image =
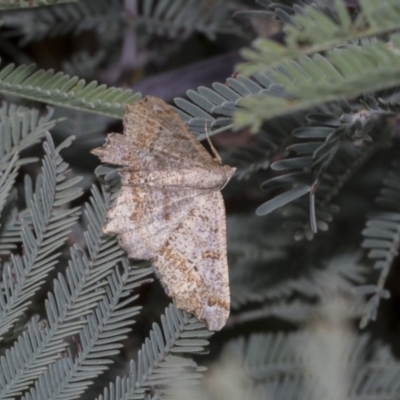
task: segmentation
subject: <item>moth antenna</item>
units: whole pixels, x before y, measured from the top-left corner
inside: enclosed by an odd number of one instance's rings
[[[218,163],[222,165],[222,160],[219,154],[213,145],[208,134],[207,124],[207,120],[205,123],[205,134],[208,142],[211,148],[212,152],[214,156]]]

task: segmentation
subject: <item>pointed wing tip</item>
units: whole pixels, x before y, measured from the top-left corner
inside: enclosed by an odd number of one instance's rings
[[[207,299],[207,303],[204,306],[200,314],[195,312],[196,317],[200,320],[206,323],[208,330],[213,331],[220,331],[224,327],[229,316],[230,301],[227,302],[221,299],[218,299],[213,296]]]
[[[205,306],[203,310],[202,314],[199,319],[204,321],[210,331],[220,331],[226,324],[227,320],[229,316],[229,309],[224,305],[217,304],[212,306]]]
[[[102,159],[107,152],[108,151],[107,147],[110,141],[113,137],[117,135],[123,137],[123,135],[116,133],[109,133],[107,135],[104,143],[103,146],[99,147],[96,148],[91,150],[90,153],[93,154],[99,158]]]
[[[102,147],[98,147],[98,148],[93,149],[89,152],[92,154],[100,158],[102,153]]]
[[[196,293],[194,293],[190,301],[187,299],[183,299],[178,296],[174,296],[174,293],[169,293],[168,288],[163,285],[168,296],[173,297],[175,305],[178,309],[183,310],[195,316],[201,322],[206,324],[208,331],[220,331],[225,326],[230,313],[230,304],[222,301],[212,305],[205,304],[204,299],[196,298],[195,304],[192,299],[196,297]]]

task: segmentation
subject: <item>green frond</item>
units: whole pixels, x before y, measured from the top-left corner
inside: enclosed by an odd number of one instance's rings
[[[177,107],[176,110],[199,141],[206,138],[205,129],[210,137],[217,133],[231,129],[233,125],[233,113],[239,109],[238,102],[250,93],[260,93],[270,86],[271,82],[266,75],[260,75],[258,84],[242,75],[237,78],[228,78],[225,84],[215,82],[211,88],[199,87],[197,91],[191,90],[187,91],[188,99],[178,98],[174,100]],[[235,176],[239,180],[246,179],[259,170],[267,169],[270,164],[270,160],[284,151],[285,147],[290,143],[291,138],[290,133],[296,128],[305,124],[304,116],[298,112],[283,118],[271,119],[266,123],[253,143],[231,150],[221,151],[221,156],[224,162],[237,168]]]
[[[314,195],[311,192],[310,196],[301,198],[288,205],[283,211],[286,218],[291,220],[286,222],[285,221],[284,226],[293,232],[295,240],[313,240],[316,230],[325,231],[329,230],[329,224],[334,220],[334,216],[339,212],[339,207],[332,203],[332,199],[339,194],[343,187],[359,170],[372,156],[378,150],[390,146],[390,142],[387,138],[383,137],[372,143],[367,142],[360,148],[348,142],[343,143],[338,153],[329,168],[324,175]]]
[[[314,7],[318,10],[323,12],[329,17],[334,19],[334,15],[331,10],[329,2],[310,0],[255,0],[255,2],[262,7],[261,9],[243,10],[236,12],[233,16],[247,16],[251,17],[255,16],[266,17],[272,17],[288,24],[292,23],[292,16],[298,14],[302,14],[304,9],[310,6]]]
[[[82,111],[87,111],[107,115],[116,118],[122,118],[125,112],[125,104],[132,103],[137,101],[141,98],[139,93],[133,94],[131,90],[124,90],[120,88],[108,87],[105,85],[99,85],[95,80],[87,84],[84,80],[77,77],[71,77],[61,72],[56,73],[52,70],[36,70],[35,65],[22,65],[16,68],[13,64],[9,64],[0,71],[0,92],[58,106],[76,109]]]
[[[399,205],[400,193],[400,162],[396,161],[393,164],[393,168],[384,181],[384,186],[381,190],[376,202],[388,211],[383,210],[371,213],[368,217],[365,228],[362,232],[364,239],[362,243],[363,248],[369,249],[368,257],[374,260],[374,269],[380,270],[379,278],[377,284],[371,284],[358,287],[356,291],[359,295],[372,295],[366,307],[364,315],[360,323],[360,327],[365,327],[370,320],[376,320],[379,304],[381,299],[386,299],[390,297],[390,293],[385,287],[386,281],[392,266],[394,260],[398,254],[398,249],[400,245],[400,209]]]
[[[32,221],[30,217],[30,211],[28,207],[33,198],[33,186],[31,177],[28,175],[24,175],[24,190],[25,194],[24,198],[26,207],[22,211],[17,207],[18,199],[17,190],[14,189],[7,200],[6,209],[0,217],[0,254],[9,255],[11,250],[16,249],[18,244],[21,244],[21,224],[24,220],[32,229]]]
[[[259,94],[250,94],[239,103],[243,108],[235,112],[235,125],[237,129],[246,126],[250,126],[254,132],[258,131],[265,120],[288,113],[305,110],[311,107],[342,98],[351,98],[366,93],[392,87],[399,85],[400,60],[397,54],[400,50],[400,36],[393,35],[390,41],[390,45],[378,40],[360,46],[349,44],[342,48],[327,52],[325,56],[317,54],[312,57],[300,56],[297,61],[293,60],[280,67],[267,71],[270,78],[278,87]]]
[[[313,4],[304,7],[297,13],[287,18],[284,29],[285,35],[285,46],[270,39],[260,38],[253,42],[253,49],[242,49],[242,57],[247,61],[237,66],[237,70],[246,75],[251,75],[259,73],[264,73],[271,69],[279,68],[292,60],[305,55],[309,55],[334,48],[344,43],[354,41],[372,36],[377,36],[400,28],[400,2],[396,0],[381,2],[373,0],[360,0],[360,11],[355,19],[351,17],[344,0],[335,0],[332,8],[317,7]]]
[[[225,0],[217,0],[208,5],[206,1],[190,0],[163,0],[161,1],[149,0],[142,3],[141,9],[137,6],[136,12],[138,16],[137,24],[139,28],[145,29],[147,33],[163,36],[170,38],[184,38],[194,32],[199,32],[204,34],[210,39],[215,39],[218,34],[240,34],[239,26],[235,25],[230,15],[231,11],[229,5]]]
[[[10,192],[13,187],[16,178],[18,173],[18,168],[16,165],[18,158],[18,154],[15,154],[13,158],[9,162],[8,166],[5,170],[0,173],[0,216],[3,209],[8,198]]]
[[[61,4],[57,6],[49,7],[42,7],[37,9],[33,12],[30,10],[22,10],[14,12],[8,12],[3,18],[4,26],[10,29],[4,37],[20,37],[19,43],[23,46],[33,41],[37,41],[49,37],[56,37],[66,35],[70,33],[77,35],[88,30],[94,30],[100,36],[107,34],[112,36],[119,35],[120,29],[127,17],[123,10],[122,2],[119,0],[96,0],[96,2],[89,0],[81,0],[68,4]]]
[[[301,331],[300,332],[288,333],[281,332],[273,334],[252,334],[247,340],[240,338],[230,342],[226,347],[225,352],[238,355],[242,362],[243,371],[251,380],[252,385],[267,384],[272,389],[273,383],[277,384],[279,380],[286,380],[289,376],[297,385],[297,393],[299,394],[303,388],[303,378],[306,373],[305,364],[307,361],[306,355],[300,351],[299,347],[311,339],[309,331]],[[368,336],[364,335],[359,338],[350,353],[346,355],[346,363],[359,365],[365,362],[366,352],[368,344]],[[272,399],[282,399],[285,397],[273,396]],[[285,388],[291,391],[287,386],[279,385],[281,389]]]
[[[270,166],[272,170],[278,171],[282,174],[264,182],[261,187],[265,192],[287,187],[291,188],[275,196],[259,207],[256,211],[257,215],[266,215],[279,208],[292,204],[291,222],[296,231],[295,235],[300,239],[305,236],[311,239],[318,229],[327,230],[332,217],[329,207],[332,198],[337,195],[343,186],[354,174],[377,150],[390,145],[390,138],[375,127],[374,113],[369,113],[363,109],[355,113],[345,101],[338,103],[336,109],[331,113],[327,111],[310,114],[306,117],[311,124],[294,130],[292,134],[298,140],[289,146],[288,150],[297,153],[294,157],[277,161]],[[308,194],[309,202],[301,197]],[[307,216],[306,218],[297,219],[302,215]],[[308,227],[300,227],[304,222]],[[300,228],[305,230],[303,234],[300,233]]]
[[[44,145],[45,154],[41,175],[34,195],[29,207],[31,222],[21,221],[21,239],[24,251],[23,256],[12,255],[11,260],[3,269],[3,288],[0,298],[0,335],[6,333],[27,308],[31,297],[36,293],[43,283],[42,279],[56,265],[58,254],[54,252],[64,244],[70,231],[70,227],[74,224],[79,215],[79,208],[64,209],[64,205],[79,197],[82,193],[81,188],[75,187],[76,179],[67,180],[66,173],[68,166],[62,159],[59,152],[70,144],[71,138],[55,148],[51,136],[47,133],[47,139]]]
[[[41,8],[32,13],[28,11],[10,14],[3,18],[5,26],[11,30],[6,35],[21,37],[20,44],[25,45],[34,40],[40,40],[46,37],[54,37],[70,33],[78,34],[84,31],[93,30],[102,37],[105,33],[120,36],[123,28],[134,25],[138,32],[167,38],[183,40],[195,32],[201,33],[213,40],[219,34],[230,34],[241,35],[242,33],[238,25],[234,23],[230,15],[233,12],[224,0],[213,1],[209,6],[206,1],[188,0],[164,0],[160,1],[148,0],[134,4],[133,15],[123,8],[123,3],[119,0],[96,0],[95,4],[92,0],[81,0],[72,4],[67,4],[49,8]]]
[[[309,346],[318,346],[318,338],[314,337],[308,330],[293,333],[253,334],[247,339],[241,338],[230,341],[223,352],[229,355],[234,355],[236,359],[241,360],[241,370],[249,380],[247,390],[254,395],[258,393],[261,397],[248,397],[254,399],[270,398],[277,400],[281,400],[309,398],[304,392],[310,384],[313,390],[317,389],[317,383],[323,379],[336,379],[328,374],[328,367],[330,360],[317,371],[312,371],[309,367],[312,355],[305,350]],[[325,353],[339,350],[346,353],[340,358],[340,364],[335,366],[346,371],[349,383],[347,397],[358,400],[369,398],[380,399],[397,399],[399,392],[398,383],[400,363],[390,354],[390,350],[384,346],[372,352],[372,357],[368,355],[371,353],[370,337],[366,335],[361,335],[352,340],[348,340],[345,348],[335,349],[333,343],[331,349],[323,349]],[[323,346],[329,337],[327,332],[325,337],[320,345]]]
[[[357,141],[354,141],[353,145],[344,149],[343,153],[339,152],[337,158],[327,171],[326,175],[322,180],[319,189],[319,198],[316,196],[315,204],[317,221],[318,226],[318,209],[322,213],[326,210],[333,207],[332,214],[337,212],[339,209],[334,210],[335,206],[331,204],[332,199],[339,194],[344,186],[368,161],[377,151],[391,146],[391,140],[384,132],[380,137],[376,135],[383,132],[375,131],[374,142],[365,141],[359,149],[357,146]],[[330,222],[330,218],[325,221]]]
[[[376,115],[389,116],[397,115],[400,110],[400,103],[398,98],[398,94],[396,88],[393,88],[393,90],[385,90],[385,93],[382,94],[382,97],[378,97],[371,95],[364,96],[362,100],[360,101],[365,108],[369,111],[376,114]]]
[[[319,313],[319,304],[325,296],[323,283],[335,277],[335,286],[342,292],[352,293],[354,286],[365,282],[366,268],[359,264],[360,254],[353,252],[336,255],[320,266],[311,266],[301,273],[300,267],[304,261],[300,259],[296,268],[300,270],[297,277],[282,280],[280,276],[274,277],[274,271],[281,269],[287,264],[287,258],[273,259],[262,262],[258,266],[254,266],[251,259],[247,259],[248,274],[243,275],[243,266],[245,261],[238,267],[235,263],[231,263],[230,277],[231,281],[231,299],[233,315],[229,324],[240,324],[251,320],[275,317],[297,323],[303,322]],[[267,263],[271,271],[268,277],[264,277],[261,272]],[[358,317],[361,313],[359,304],[355,304],[353,314]],[[239,310],[243,307],[246,307],[244,311]],[[249,304],[254,308],[248,309]]]
[[[109,358],[119,353],[122,346],[121,341],[127,338],[126,334],[131,331],[130,325],[135,322],[132,318],[140,312],[141,306],[128,306],[139,297],[131,295],[132,290],[149,280],[144,278],[152,272],[152,268],[146,267],[139,268],[131,267],[126,261],[122,263],[123,267],[122,273],[116,268],[106,281],[105,291],[94,311],[86,316],[79,334],[80,349],[74,357],[62,358],[50,366],[48,370],[36,381],[35,385],[25,397],[26,400],[42,400],[60,398],[67,400],[77,398],[93,383],[92,379],[102,374],[113,361]],[[45,384],[50,381],[50,385]]]
[[[204,324],[199,323],[197,319],[190,317],[187,313],[177,310],[172,304],[165,310],[165,315],[161,316],[162,330],[157,324],[153,323],[153,329],[139,352],[137,362],[131,361],[129,375],[119,378],[104,390],[103,395],[99,396],[98,400],[120,400],[128,398],[143,399],[147,398],[146,389],[152,389],[168,393],[168,386],[178,383],[182,385],[192,383],[200,378],[202,369],[192,359],[182,357],[186,354],[198,354],[204,352],[204,347],[208,345],[207,339],[213,334],[207,330]]]
[[[1,0],[0,3],[0,11],[4,10],[20,8],[25,8],[45,6],[56,5],[66,3],[75,2],[78,0]]]
[[[28,354],[14,362],[15,370],[3,376],[0,382],[5,382],[4,386],[0,384],[0,398],[8,398],[16,393],[26,382],[38,377],[46,367],[58,358],[67,345],[64,341],[60,341],[60,337],[76,334],[86,322],[83,318],[94,309],[108,291],[107,283],[109,279],[119,261],[123,260],[123,252],[119,246],[116,238],[102,234],[102,228],[106,221],[106,213],[110,209],[114,194],[107,191],[104,186],[100,190],[94,185],[90,201],[86,206],[87,229],[84,235],[88,254],[78,245],[72,246],[70,263],[66,271],[66,277],[59,274],[53,285],[54,293],[49,293],[46,304],[47,316],[47,326],[40,336],[33,335],[38,331],[39,322],[34,320],[28,327],[28,331],[24,336],[19,338],[20,346],[27,342],[36,343]],[[133,268],[129,267],[125,259],[124,269],[134,276],[135,282],[151,272],[149,268],[142,268],[135,272]],[[126,285],[131,283],[131,278],[126,278],[120,290],[127,291]],[[40,364],[42,368],[33,368],[35,364]],[[72,180],[67,182],[68,186],[74,184]],[[64,210],[60,217],[66,215]],[[63,188],[67,190],[65,183]]]
[[[256,381],[267,380],[268,377],[273,378],[278,374],[294,373],[298,374],[302,372],[303,367],[301,357],[295,353],[296,346],[307,333],[306,332],[286,333],[281,332],[274,334],[252,334],[248,340],[241,338],[228,344],[229,350],[240,354],[243,358],[244,364],[243,366],[249,376]]]
[[[8,197],[6,207],[4,212],[0,216],[0,256],[9,255],[11,250],[15,249],[17,247],[16,244],[20,243],[20,229],[21,229],[19,216],[18,209],[14,206],[12,206],[12,202],[16,200],[16,191],[13,191]]]
[[[39,110],[35,109],[31,109],[4,102],[0,109],[0,171],[7,168],[12,157],[29,147],[40,142],[48,131],[55,126],[56,121],[51,120],[53,113],[53,109],[48,109],[46,115],[41,116]],[[18,161],[18,165],[25,164],[37,160],[30,158],[23,158]]]
[[[217,133],[233,128],[233,114],[240,109],[239,104],[246,96],[259,94],[264,92],[270,88],[273,83],[266,74],[260,74],[257,78],[257,82],[244,76],[239,76],[236,78],[228,78],[225,83],[216,82],[209,88],[201,86],[196,91],[192,90],[187,90],[187,96],[189,100],[181,98],[174,99],[176,106],[176,110],[199,140],[206,139],[205,128],[210,137]],[[273,137],[267,138],[273,141],[281,142],[290,136],[288,133],[295,128],[304,124],[304,116],[298,112],[291,115],[268,121],[263,130]]]
[[[191,90],[187,91],[187,96],[190,101],[182,98],[176,98],[174,101],[178,108],[176,110],[192,131],[201,140],[205,138],[205,134],[204,130],[207,129],[209,136],[219,132],[233,127],[233,113],[237,108],[237,102],[249,94],[257,94],[266,88],[263,84],[269,85],[270,80],[259,84],[243,76],[236,78],[228,78],[225,84],[217,82],[212,85],[212,89],[205,87],[199,87],[197,91]]]

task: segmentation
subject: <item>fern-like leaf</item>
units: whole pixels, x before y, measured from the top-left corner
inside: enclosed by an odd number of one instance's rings
[[[276,15],[282,17],[286,23],[284,28],[286,45],[282,45],[270,39],[260,38],[253,43],[253,49],[243,49],[242,54],[243,58],[247,61],[238,65],[237,70],[246,75],[250,75],[267,72],[270,68],[274,69],[303,55],[309,55],[334,48],[344,43],[358,40],[371,36],[377,36],[400,28],[400,2],[396,0],[391,0],[384,2],[378,2],[374,0],[360,0],[360,9],[356,18],[352,19],[344,0],[335,0],[333,7],[324,7],[313,4],[301,8],[295,4],[293,10],[296,14],[290,15],[286,12],[282,13],[282,8],[276,7],[279,11]]]
[[[0,175],[0,214],[1,214],[10,192],[15,182],[18,173],[18,169],[16,165],[18,158],[18,154],[15,154],[13,158],[10,161],[8,166]]]
[[[191,90],[187,91],[187,96],[190,101],[180,98],[174,99],[177,106],[177,111],[195,135],[201,140],[205,138],[205,128],[207,129],[210,136],[223,130],[229,129],[233,127],[233,114],[238,108],[237,103],[248,95],[253,95],[261,93],[267,87],[272,83],[266,76],[262,75],[258,83],[244,76],[239,76],[236,78],[228,78],[225,84],[217,82],[212,85],[212,89],[205,87],[199,87],[197,91]]]
[[[252,334],[248,339],[240,338],[230,342],[225,349],[225,353],[229,356],[236,356],[233,360],[240,360],[242,373],[251,380],[247,381],[247,394],[249,398],[260,399],[269,398],[279,400],[296,400],[310,397],[304,395],[305,381],[311,386],[315,393],[321,383],[335,378],[327,374],[327,367],[321,367],[318,371],[309,369],[310,362],[315,361],[311,357],[317,357],[321,359],[329,352],[341,351],[340,363],[335,367],[345,370],[351,383],[346,390],[348,398],[359,400],[367,398],[382,399],[396,399],[399,394],[398,380],[399,362],[391,355],[391,351],[385,346],[371,352],[370,337],[366,335],[361,335],[352,340],[348,340],[345,346],[335,348],[335,344],[327,342],[331,337],[328,332],[322,332],[323,337],[316,337],[307,331],[292,333],[260,334]],[[334,392],[326,392],[323,394],[329,398],[336,395],[336,387]],[[307,354],[307,346],[315,353]],[[325,349],[328,344],[331,349]],[[332,361],[327,359],[327,364]]]
[[[20,45],[25,45],[34,40],[40,40],[46,37],[54,37],[71,33],[78,34],[84,31],[93,30],[101,37],[105,34],[119,36],[122,29],[131,26],[136,26],[139,33],[143,31],[151,35],[177,39],[185,39],[195,32],[199,32],[214,40],[217,34],[242,34],[239,27],[230,17],[230,7],[222,0],[213,1],[209,6],[206,1],[186,0],[144,0],[132,4],[134,16],[124,9],[123,4],[120,0],[98,0],[94,3],[90,0],[81,0],[73,4],[66,4],[55,7],[38,9],[34,14],[27,11],[10,14],[4,20],[5,26],[9,28],[8,36],[20,36]]]
[[[116,118],[122,118],[125,112],[125,107],[126,103],[132,103],[140,100],[140,94],[133,94],[131,90],[125,90],[113,87],[107,88],[106,85],[99,85],[95,80],[86,85],[85,80],[75,77],[71,77],[61,72],[56,73],[52,70],[36,70],[35,65],[22,65],[16,68],[13,64],[9,64],[0,71],[0,92],[23,97],[37,101],[41,101],[49,104],[107,115]]]
[[[0,298],[0,335],[8,331],[27,308],[29,299],[35,294],[42,284],[42,279],[57,262],[58,254],[54,251],[63,244],[68,236],[71,226],[79,216],[79,208],[73,208],[65,210],[63,206],[80,196],[82,192],[80,188],[74,188],[77,179],[66,180],[65,172],[69,166],[61,158],[59,151],[70,144],[71,140],[66,141],[55,148],[51,136],[47,133],[47,140],[44,144],[45,153],[40,183],[29,207],[33,230],[26,220],[22,222],[21,227],[22,231],[21,235],[24,252],[24,256],[12,255],[11,260],[3,269],[3,288]]]
[[[61,4],[66,3],[76,2],[78,0],[1,0],[0,3],[0,11],[2,10],[6,10],[18,8],[27,8],[44,6],[57,5]]]
[[[71,260],[66,271],[66,278],[60,274],[54,282],[54,294],[49,293],[46,303],[47,315],[46,328],[41,330],[41,335],[36,334],[40,329],[40,322],[34,319],[28,327],[28,331],[19,339],[17,345],[10,351],[19,354],[28,343],[35,343],[28,356],[17,358],[13,363],[14,369],[3,376],[0,382],[5,382],[4,386],[0,384],[0,397],[5,398],[14,395],[24,383],[38,377],[48,365],[58,358],[67,345],[64,341],[60,341],[60,337],[76,334],[86,322],[83,317],[91,312],[107,291],[107,278],[113,271],[118,262],[123,259],[123,253],[115,237],[105,236],[102,232],[103,226],[106,222],[106,214],[110,207],[115,193],[107,191],[105,187],[100,190],[93,186],[90,202],[86,206],[85,214],[88,221],[87,230],[84,234],[88,255],[80,246],[76,245],[71,249]],[[134,274],[136,280],[141,279],[151,271],[144,267]],[[125,271],[129,270],[126,259],[124,265]],[[41,365],[41,368],[33,368],[37,364]]]
[[[138,27],[142,27],[149,33],[172,38],[179,38],[186,37],[195,31],[205,34],[210,39],[215,39],[217,34],[221,33],[226,34],[237,34],[241,32],[235,25],[230,17],[229,4],[222,0],[213,1],[210,5],[206,1],[188,0],[165,0],[159,1],[147,0],[141,2],[141,10],[137,8],[138,20]]]
[[[62,4],[52,7],[43,7],[36,9],[34,13],[29,10],[22,10],[15,12],[8,12],[3,20],[5,26],[9,28],[9,32],[4,36],[11,37],[20,36],[20,45],[25,45],[32,41],[41,40],[48,37],[55,37],[69,34],[70,33],[77,35],[85,31],[93,30],[100,36],[106,33],[112,36],[119,31],[123,21],[126,20],[126,15],[123,11],[122,2],[119,0],[96,0],[96,2],[89,0],[80,0],[71,4]]]
[[[192,90],[187,91],[187,96],[189,100],[181,98],[175,98],[176,110],[191,130],[200,141],[206,138],[205,129],[209,136],[233,128],[233,114],[240,109],[239,104],[247,95],[255,95],[266,91],[273,90],[273,82],[264,74],[259,74],[257,83],[243,75],[236,78],[228,78],[225,84],[217,82],[213,84],[212,88],[200,87],[196,91]],[[304,116],[298,112],[284,118],[278,118],[268,121],[263,128],[257,141],[253,144],[222,154],[226,162],[238,167],[237,177],[245,177],[254,170],[265,167],[275,155],[281,153],[289,143],[291,131],[305,123]],[[258,161],[254,164],[253,157],[258,152]]]
[[[17,243],[20,243],[20,223],[19,214],[17,208],[12,206],[11,204],[16,198],[16,194],[15,192],[10,196],[8,196],[5,213],[4,211],[1,215],[0,224],[0,255],[9,255],[11,250],[15,249]]]
[[[257,270],[265,269],[265,262],[255,266],[247,262],[249,272],[245,276],[240,270],[236,271],[234,263],[231,275],[231,292],[233,313],[227,325],[233,326],[251,321],[275,317],[298,324],[303,323],[313,317],[320,314],[320,303],[325,297],[324,284],[335,277],[335,285],[340,292],[351,294],[355,286],[365,282],[366,268],[358,263],[359,254],[353,252],[341,254],[333,257],[321,266],[311,266],[303,272],[299,272],[297,277],[283,280],[278,277],[274,277],[274,269],[279,270],[286,264],[285,259],[275,263],[267,262],[272,270],[268,279],[263,279],[262,274],[257,274]],[[353,317],[359,317],[362,312],[361,304],[355,303],[349,310]],[[300,269],[304,261],[300,258],[296,267]]]
[[[211,88],[199,87],[197,91],[191,90],[187,91],[187,99],[175,98],[176,110],[197,138],[199,140],[205,139],[205,129],[209,136],[233,128],[233,113],[239,109],[238,103],[247,95],[261,93],[272,89],[273,83],[266,75],[260,74],[257,82],[243,76],[235,78],[228,78],[225,84],[215,82]],[[301,113],[295,113],[284,118],[278,118],[269,120],[258,133],[257,137],[251,139],[251,144],[242,146],[236,149],[223,151],[221,155],[224,162],[237,168],[235,175],[238,179],[245,179],[255,172],[268,168],[272,159],[283,152],[292,139],[290,132],[306,123],[304,117]]]
[[[65,400],[78,398],[92,383],[91,379],[100,375],[107,369],[107,365],[113,362],[110,357],[119,353],[120,342],[127,337],[126,334],[131,331],[130,325],[134,323],[133,317],[139,313],[140,306],[128,306],[139,297],[131,295],[132,290],[149,280],[143,278],[152,273],[152,267],[132,268],[125,260],[121,274],[117,266],[112,275],[107,278],[106,292],[93,312],[85,317],[84,325],[79,334],[80,349],[74,358],[70,356],[60,359],[49,368],[37,381],[34,388],[23,398],[27,400],[42,400],[60,398]],[[50,385],[45,383],[50,381]]]
[[[32,226],[32,222],[30,216],[30,211],[28,207],[22,210],[17,207],[17,202],[18,198],[16,190],[13,190],[7,201],[4,219],[1,215],[0,223],[1,221],[0,230],[0,252],[5,255],[9,255],[11,250],[16,248],[17,244],[21,244],[21,225],[22,221],[27,222],[31,228]],[[24,175],[25,203],[27,205],[31,204],[33,197],[33,186],[31,177],[28,175]]]
[[[331,113],[327,111],[307,115],[307,119],[311,122],[311,126],[305,126],[294,130],[292,135],[302,141],[290,145],[288,149],[296,153],[294,157],[278,161],[271,165],[271,169],[279,172],[283,175],[274,177],[264,182],[261,187],[266,192],[282,188],[289,188],[261,205],[256,211],[257,215],[265,215],[283,206],[292,204],[292,217],[297,214],[291,221],[292,225],[296,222],[298,231],[301,224],[299,217],[303,214],[309,217],[304,219],[309,228],[305,227],[304,235],[299,232],[294,234],[300,239],[305,236],[311,239],[318,229],[327,230],[328,224],[332,219],[332,214],[329,209],[330,202],[343,186],[354,174],[377,150],[390,145],[390,138],[378,131],[374,126],[374,113],[367,112],[363,109],[358,113],[354,113],[346,102],[337,103],[336,111]],[[301,197],[309,192],[309,202]]]
[[[265,120],[295,111],[299,111],[331,101],[343,98],[348,98],[398,85],[399,81],[400,60],[396,53],[400,48],[400,37],[394,34],[390,41],[390,46],[379,40],[365,44],[361,47],[357,45],[348,45],[343,48],[327,52],[326,57],[318,54],[312,57],[304,56],[299,57],[297,61],[292,61],[279,68],[271,69],[268,73],[272,81],[281,86],[279,91],[246,96],[239,104],[244,108],[236,112],[235,117],[236,128],[250,126],[254,132],[258,131]]]
[[[104,394],[100,396],[97,400],[120,400],[129,398],[146,399],[146,389],[151,389],[161,393],[168,391],[168,386],[178,381],[181,385],[200,378],[203,369],[190,359],[181,356],[185,354],[196,354],[204,352],[204,347],[208,345],[207,338],[212,335],[206,328],[204,324],[198,322],[195,318],[191,318],[187,313],[178,310],[171,304],[166,310],[165,315],[161,316],[162,330],[157,324],[153,324],[153,329],[139,352],[137,362],[131,361],[129,375],[118,379],[104,390]]]
[[[235,310],[251,303],[261,303],[292,298],[294,296],[300,296],[304,299],[314,300],[321,297],[325,294],[321,290],[320,283],[324,276],[334,275],[337,279],[337,285],[343,290],[351,291],[354,284],[358,284],[365,281],[366,268],[358,264],[359,254],[355,253],[344,253],[329,260],[323,268],[315,268],[308,269],[297,277],[276,282],[270,277],[264,280],[257,278],[257,274],[254,270],[250,269],[250,274],[243,275],[240,270],[235,275],[235,264],[233,267],[231,290],[232,302],[232,309]],[[277,265],[285,264],[285,257]],[[259,270],[265,267],[265,262],[258,267]]]
[[[368,303],[363,317],[360,323],[361,327],[365,327],[369,320],[375,320],[377,316],[378,308],[381,299],[390,298],[390,293],[385,287],[387,278],[394,260],[397,257],[400,244],[400,208],[398,202],[400,195],[400,162],[397,161],[393,163],[393,168],[386,179],[384,181],[384,185],[376,202],[389,211],[380,211],[372,213],[368,216],[366,226],[362,233],[365,239],[362,243],[362,247],[369,249],[368,257],[374,260],[374,269],[380,270],[379,278],[377,284],[364,285],[357,288],[356,293],[366,295],[372,295]]]
[[[55,126],[56,121],[52,120],[53,110],[49,109],[45,115],[41,116],[39,110],[35,109],[30,109],[23,107],[10,104],[4,102],[0,110],[0,171],[8,167],[11,158],[25,149],[39,142],[44,137],[46,132]],[[24,158],[18,161],[18,165],[25,164],[37,160],[30,158],[28,159]]]

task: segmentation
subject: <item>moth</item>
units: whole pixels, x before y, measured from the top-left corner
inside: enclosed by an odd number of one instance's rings
[[[224,203],[220,191],[235,173],[235,168],[222,165],[220,159],[212,157],[190,132],[176,111],[161,99],[149,96],[137,103],[127,105],[124,121],[124,134],[110,133],[103,146],[92,151],[103,162],[118,165],[122,188],[112,208],[108,211],[106,224],[103,229],[104,233],[117,235],[119,242],[130,258],[152,260],[156,272],[167,294],[173,298],[177,307],[193,314],[200,320],[205,322],[210,330],[219,330],[225,325],[230,309],[230,298],[226,242],[226,220]]]

